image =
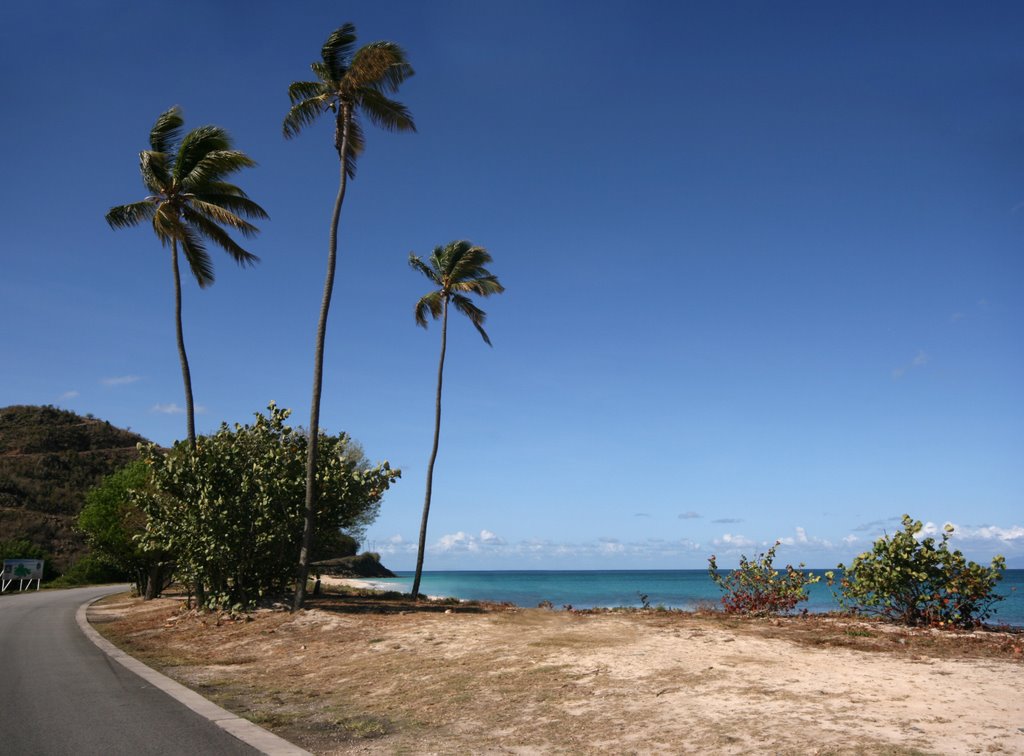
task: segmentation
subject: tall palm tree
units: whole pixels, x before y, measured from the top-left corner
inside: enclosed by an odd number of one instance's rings
[[[504,288],[485,266],[492,261],[491,255],[483,248],[464,240],[451,242],[443,247],[435,247],[427,263],[410,252],[409,265],[424,275],[438,288],[420,298],[415,307],[415,318],[418,325],[427,328],[427,314],[442,321],[441,345],[437,383],[433,445],[427,469],[425,498],[419,536],[417,560],[412,592],[414,598],[418,598],[425,548],[427,526],[432,493],[432,477],[438,450],[440,429],[442,389],[449,305],[468,317],[486,343],[491,347],[491,342],[483,327],[486,313],[477,307],[466,294],[474,294],[485,297],[503,292]]]
[[[307,464],[304,528],[294,604],[296,610],[303,605],[313,544],[317,498],[316,477],[325,334],[334,281],[337,255],[337,232],[348,179],[354,178],[357,158],[364,148],[364,140],[359,118],[360,113],[378,126],[390,131],[415,131],[413,119],[405,106],[387,96],[396,92],[401,84],[414,73],[403,50],[393,42],[375,41],[356,50],[355,26],[348,22],[329,35],[321,51],[321,60],[310,64],[317,80],[293,82],[288,89],[292,105],[284,120],[283,129],[286,139],[294,137],[328,111],[335,115],[334,144],[340,163],[339,188],[334,205],[329,233],[327,268],[316,336]]]
[[[139,152],[142,179],[150,195],[138,202],[111,208],[105,217],[113,229],[135,226],[144,221],[151,221],[153,229],[162,246],[171,248],[175,299],[175,320],[177,344],[184,385],[189,445],[195,445],[194,403],[189,365],[184,344],[181,313],[181,285],[178,261],[179,246],[199,286],[205,288],[214,282],[213,264],[205,246],[208,240],[219,246],[240,266],[253,265],[260,259],[244,249],[231,238],[228,229],[234,230],[246,237],[253,237],[259,230],[245,219],[268,219],[267,213],[238,187],[224,180],[232,174],[256,163],[244,153],[232,148],[232,141],[225,129],[210,125],[198,127],[180,137],[184,123],[180,107],[174,106],[159,116],[150,133],[150,149]]]

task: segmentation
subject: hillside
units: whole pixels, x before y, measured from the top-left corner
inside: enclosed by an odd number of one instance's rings
[[[55,568],[64,570],[85,551],[84,540],[73,529],[73,522],[84,503],[84,493],[102,478],[138,456],[136,444],[147,440],[137,434],[116,427],[107,422],[50,406],[11,406],[0,409],[0,540],[26,538],[42,547],[52,556]]]

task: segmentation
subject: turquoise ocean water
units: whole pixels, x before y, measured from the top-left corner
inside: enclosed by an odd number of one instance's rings
[[[578,608],[640,606],[640,594],[645,593],[651,606],[663,605],[670,608],[693,609],[703,602],[718,603],[721,593],[710,579],[706,570],[633,570],[629,571],[424,571],[420,592],[434,596],[452,596],[463,599],[509,602],[526,607],[532,607],[545,600],[557,607],[568,605]],[[1006,571],[997,591],[1006,599],[996,605],[997,611],[989,620],[989,624],[1005,624],[1024,627],[1024,569]],[[809,587],[809,602],[801,605],[814,612],[829,611],[838,608],[830,591],[823,582]],[[407,592],[411,590],[412,572],[399,572],[397,578],[372,580],[383,588]],[[825,570],[812,570],[819,575]]]

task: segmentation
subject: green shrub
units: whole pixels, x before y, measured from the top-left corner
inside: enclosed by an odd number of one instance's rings
[[[87,585],[123,582],[131,578],[126,572],[91,554],[83,557],[76,562],[61,576],[48,585],[53,588],[64,588]]]
[[[856,556],[850,566],[838,565],[843,574],[837,582],[834,572],[825,573],[829,586],[840,586],[837,598],[845,608],[886,618],[903,624],[945,627],[976,627],[992,614],[994,604],[1003,598],[994,592],[1005,568],[1005,558],[996,555],[989,568],[967,560],[959,550],[949,551],[948,542],[955,529],[947,524],[938,544],[932,536],[917,540],[924,525],[903,514],[903,530],[890,537],[886,535],[875,541],[872,550]]]
[[[797,568],[787,564],[783,575],[772,567],[775,551],[782,541],[777,542],[763,554],[756,555],[754,559],[748,560],[744,554],[740,557],[739,568],[725,575],[719,573],[715,555],[709,558],[709,575],[724,593],[721,600],[724,610],[729,613],[759,616],[766,616],[791,612],[799,602],[808,600],[806,586],[819,582],[821,577],[802,571],[803,563]]]
[[[295,579],[304,523],[307,434],[284,424],[290,413],[270,403],[267,415],[257,413],[253,425],[222,425],[215,434],[197,437],[195,447],[179,442],[167,453],[152,445],[142,448],[143,461],[151,467],[154,495],[134,499],[148,519],[141,543],[148,549],[162,549],[174,555],[179,577],[195,588],[197,597],[208,608],[249,606],[262,597],[282,592]],[[319,535],[344,529],[357,535],[376,517],[383,495],[401,474],[386,462],[371,466],[359,446],[343,434],[333,436],[320,432],[317,475],[318,507],[316,518]]]
[[[86,575],[103,578],[97,582],[108,582],[111,576],[118,575],[118,579],[131,579],[135,584],[136,592],[150,599],[162,591],[163,572],[170,572],[172,557],[166,550],[147,549],[142,539],[147,519],[137,501],[154,496],[150,467],[143,460],[137,460],[106,477],[86,493],[86,503],[78,517],[78,529],[85,534],[90,549],[92,560],[79,569],[79,562],[69,570],[82,577],[84,582],[96,582],[84,579]]]

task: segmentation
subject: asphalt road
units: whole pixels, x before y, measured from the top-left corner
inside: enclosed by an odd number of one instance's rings
[[[75,621],[75,611],[87,600],[126,589],[126,585],[32,592],[0,597],[0,752],[5,756],[18,756],[184,754],[191,756],[259,753],[109,658],[82,633]]]

